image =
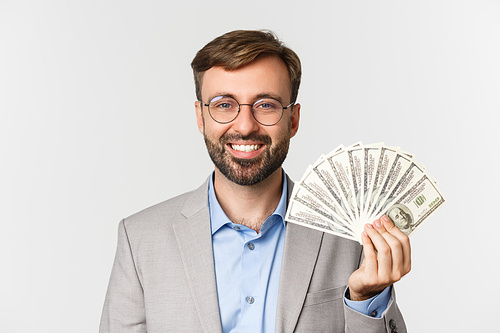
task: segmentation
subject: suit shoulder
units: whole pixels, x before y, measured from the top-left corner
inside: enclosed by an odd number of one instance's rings
[[[123,219],[123,223],[127,229],[140,227],[141,229],[150,226],[170,224],[182,218],[184,212],[189,212],[196,211],[208,206],[208,197],[207,193],[208,189],[208,182],[206,182],[197,189],[184,193],[154,205]]]

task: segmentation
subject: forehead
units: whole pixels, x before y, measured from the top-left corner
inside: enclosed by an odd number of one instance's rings
[[[287,68],[281,59],[275,56],[257,59],[249,64],[234,70],[226,70],[221,66],[216,66],[211,68],[204,73],[201,82],[201,91],[203,99],[206,100],[221,94],[230,94],[237,98],[252,98],[264,94],[274,95],[286,102],[289,101],[291,93],[291,87],[289,74]]]

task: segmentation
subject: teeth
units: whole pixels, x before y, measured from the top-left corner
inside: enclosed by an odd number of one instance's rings
[[[260,145],[231,145],[231,147],[235,150],[245,152],[249,152],[257,150],[260,148]]]

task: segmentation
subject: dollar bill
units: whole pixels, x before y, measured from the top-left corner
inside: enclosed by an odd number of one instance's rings
[[[378,201],[379,195],[381,191],[386,179],[390,169],[397,155],[397,150],[394,148],[386,146],[382,146],[379,153],[378,163],[373,183],[369,193],[370,199],[368,203],[367,212],[367,216],[372,216],[377,208],[376,204]]]
[[[347,150],[348,161],[349,165],[349,173],[351,177],[352,190],[353,198],[350,199],[355,201],[353,204],[355,213],[356,213],[358,221],[362,219],[363,214],[362,211],[363,193],[362,189],[363,177],[363,148],[361,144],[357,145],[357,146]]]
[[[405,191],[394,201],[379,214],[380,216],[385,215],[389,217],[396,227],[397,227],[406,234],[410,235],[442,205],[446,202],[444,197],[438,188],[436,183],[425,174],[413,185],[413,186]]]
[[[361,234],[366,223],[370,223],[385,214],[404,232],[409,235],[444,203],[445,199],[438,187],[437,181],[428,173],[426,168],[414,160],[414,155],[399,148],[378,143],[366,145],[359,142],[347,147],[340,145],[326,155],[321,155],[313,164],[309,166],[299,182],[294,187],[287,211],[287,221],[361,242]]]
[[[363,194],[363,198],[362,211],[363,219],[365,219],[366,213],[367,208],[368,210],[368,200],[374,180],[377,164],[378,164],[379,156],[380,149],[383,143],[375,143],[377,144],[365,145],[363,147],[363,184],[362,188]]]
[[[312,169],[319,179],[324,185],[335,201],[337,209],[339,209],[345,214],[352,225],[356,225],[356,218],[353,209],[351,209],[346,196],[344,195],[334,170],[332,170],[331,165],[327,159],[322,161],[315,166]]]
[[[292,190],[291,200],[298,202],[321,215],[322,215],[332,221],[336,225],[340,226],[344,230],[348,232],[353,235],[355,234],[351,225],[348,220],[343,217],[339,215],[327,205],[326,205],[324,201],[320,200],[306,188],[300,185],[294,187],[293,192]]]
[[[377,200],[375,214],[369,217],[373,219],[378,215],[381,210],[383,210],[394,201],[396,197],[400,196],[403,191],[412,186],[426,173],[426,169],[415,161],[411,160],[409,164],[405,164],[405,169],[401,173],[400,177],[397,178],[397,182],[387,190],[382,191]],[[432,178],[427,173],[427,177],[432,180]]]
[[[337,194],[330,186],[328,182],[323,180],[323,176],[313,166],[309,166],[298,185],[303,187],[310,193],[320,202],[329,208],[329,209],[337,214],[347,221],[347,223],[351,225],[353,224],[343,206],[341,198]]]
[[[289,222],[295,223],[301,225],[331,234],[341,237],[360,242],[360,240],[345,229],[335,224],[329,219],[297,201],[290,201],[288,207],[285,219]]]
[[[413,160],[405,154],[401,154],[397,152],[395,155],[391,155],[394,159],[390,168],[386,175],[386,176],[376,195],[377,199],[372,209],[373,210],[370,217],[376,214],[380,210],[382,206],[388,198],[389,194],[396,186],[401,184],[401,178],[405,176]]]
[[[328,164],[330,168],[328,170],[333,177],[340,191],[342,198],[354,221],[359,221],[359,215],[357,211],[356,199],[354,190],[354,186],[352,183],[351,171],[349,167],[349,163],[348,154],[346,150],[336,155],[327,158]]]

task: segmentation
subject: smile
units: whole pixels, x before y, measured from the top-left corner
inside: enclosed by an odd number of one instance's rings
[[[262,145],[255,144],[251,145],[238,145],[230,144],[231,148],[234,150],[244,152],[249,152],[259,150]]]

